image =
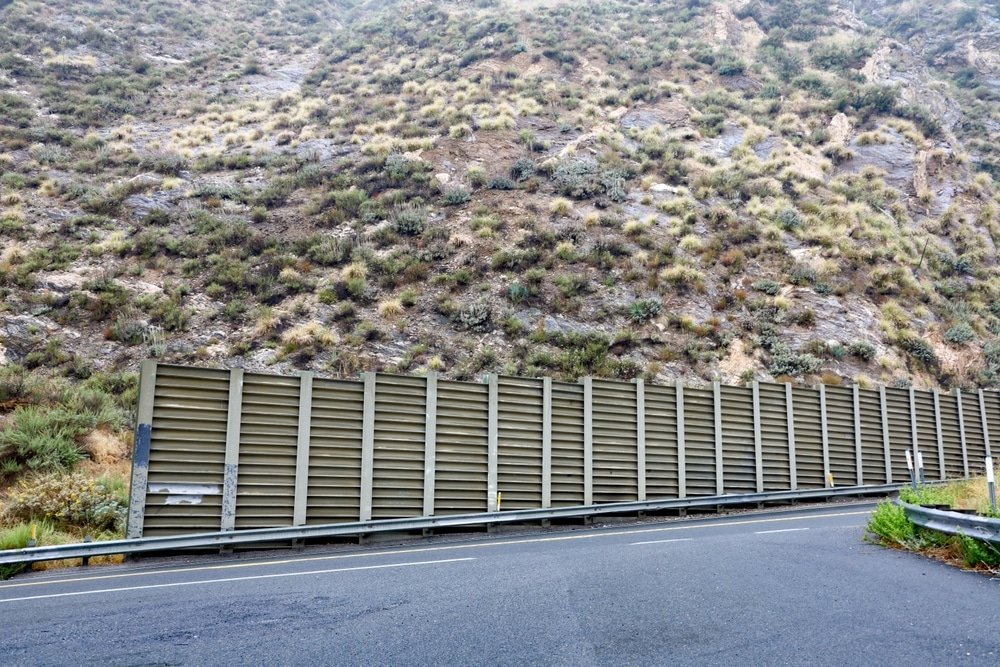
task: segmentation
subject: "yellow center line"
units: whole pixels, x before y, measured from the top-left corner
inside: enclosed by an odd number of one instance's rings
[[[755,519],[715,522],[693,525],[677,525],[627,530],[606,530],[588,531],[582,534],[559,535],[546,537],[538,537],[413,548],[294,558],[277,560],[175,568],[162,570],[120,573],[87,577],[78,577],[39,581],[30,581],[0,585],[0,591],[12,588],[68,583],[76,583],[109,579],[255,567],[260,567],[319,561],[398,555],[536,543],[556,542],[618,536],[679,531],[795,521],[803,521],[870,514],[869,510],[814,515]]]

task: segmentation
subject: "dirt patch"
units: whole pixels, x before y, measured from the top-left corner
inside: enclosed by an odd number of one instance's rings
[[[852,130],[851,122],[846,115],[842,113],[838,113],[832,119],[829,125],[830,139],[830,144],[840,145],[844,145],[849,138]]]
[[[748,354],[745,343],[740,339],[736,339],[729,346],[729,355],[718,363],[718,369],[721,381],[728,384],[738,383],[743,375],[749,371],[755,373],[759,365],[760,350]]]

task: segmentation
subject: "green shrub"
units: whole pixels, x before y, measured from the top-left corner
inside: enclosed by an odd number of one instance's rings
[[[772,345],[772,356],[769,371],[773,376],[786,375],[795,377],[818,372],[822,366],[821,360],[811,354],[795,354],[784,344],[779,342]]]
[[[773,296],[777,295],[780,292],[781,288],[780,284],[775,281],[768,279],[762,279],[764,280],[757,281],[752,284],[752,288],[765,294]]]
[[[653,298],[634,300],[629,307],[629,316],[632,321],[641,324],[649,321],[658,316],[661,311],[662,307],[660,300]]]
[[[128,510],[128,500],[122,484],[112,484],[106,479],[95,479],[79,473],[57,475],[53,474],[23,480],[8,494],[7,515],[21,521],[48,521],[60,527],[71,528],[88,528],[98,531],[124,532]]]
[[[946,487],[921,485],[916,488],[904,487],[900,490],[899,497],[905,502],[916,505],[953,505],[956,501],[955,493]]]
[[[867,527],[867,534],[883,544],[894,546],[906,547],[913,543],[915,535],[915,527],[906,516],[903,508],[891,501],[884,501],[878,505],[872,514]]]
[[[928,342],[914,334],[906,332],[899,335],[899,345],[914,358],[928,366],[933,366],[938,363],[938,359],[932,347]]]
[[[26,523],[20,523],[9,528],[0,530],[0,551],[27,548],[32,538],[32,524]],[[36,545],[51,544],[51,536],[55,533],[55,529],[48,521],[39,521],[34,523],[35,529],[35,538]],[[26,570],[28,566],[25,562],[7,565],[0,565],[0,581],[7,579]]]
[[[510,167],[510,176],[517,181],[522,181],[526,180],[535,174],[536,168],[534,161],[526,157],[521,157]]]
[[[851,343],[847,347],[847,352],[852,355],[866,362],[870,362],[875,358],[876,352],[876,348],[871,344],[864,341],[856,341]]]
[[[507,191],[511,190],[515,190],[517,186],[514,180],[508,177],[502,176],[498,176],[490,179],[487,183],[486,187],[495,190],[503,190]]]
[[[423,208],[409,207],[400,210],[395,213],[393,220],[393,227],[396,232],[405,236],[416,236],[422,233],[426,227],[427,219],[427,213]]]
[[[517,304],[524,302],[531,297],[532,293],[530,287],[518,282],[513,282],[508,289],[508,297],[512,303]]]
[[[957,345],[962,345],[969,342],[975,338],[975,332],[969,324],[962,322],[951,327],[945,332],[944,337],[948,342]]]
[[[492,313],[489,304],[480,301],[469,304],[459,309],[454,315],[454,320],[460,327],[475,331],[483,331],[487,329],[489,325]]]
[[[0,459],[6,472],[15,472],[24,468],[35,470],[69,470],[85,457],[76,443],[77,438],[96,425],[93,415],[78,414],[61,407],[51,408],[35,406],[24,406],[15,411],[13,421],[0,435]]]
[[[959,550],[964,561],[969,567],[977,567],[983,565],[990,567],[1000,566],[1000,549],[995,545],[964,535],[957,535],[956,539]]]
[[[441,203],[446,206],[455,206],[462,205],[469,202],[471,199],[471,194],[468,189],[461,187],[455,187],[449,189],[444,192],[441,199]]]

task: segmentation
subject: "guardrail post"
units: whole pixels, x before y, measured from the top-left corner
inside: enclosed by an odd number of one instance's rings
[[[126,534],[129,539],[142,537],[144,518],[148,480],[148,472],[150,452],[157,365],[154,360],[144,360],[141,365],[133,460],[132,464],[129,509]]]
[[[434,515],[435,493],[436,457],[436,421],[437,399],[437,373],[431,370],[426,377],[425,429],[424,460],[423,516],[430,516]]]
[[[986,456],[991,457],[991,449],[989,436],[987,416],[983,391],[981,388],[978,392],[979,407],[983,433]]]
[[[915,391],[912,385],[909,389],[909,404],[912,447],[913,461],[918,481],[919,480],[922,484],[924,480],[924,473],[923,468],[919,464],[922,460],[920,455],[915,404]]]
[[[946,473],[942,426],[941,422],[940,399],[938,388],[933,388],[932,393],[934,406],[935,426],[939,466],[940,479],[944,481],[947,477]]]
[[[243,378],[244,370],[236,368],[230,371],[225,459],[220,528],[223,532],[235,530],[236,508],[241,422]]]
[[[686,498],[686,472],[684,410],[684,388],[681,380],[677,380],[675,387],[677,422],[677,436],[678,486],[678,498]]]
[[[374,468],[374,438],[375,414],[376,374],[372,372],[361,373],[364,385],[364,394],[362,428],[361,469],[360,510],[359,521],[368,521],[372,519]]]
[[[719,382],[713,382],[714,437],[715,455],[716,495],[724,495],[724,490],[723,439],[722,426],[722,413],[721,386]],[[677,403],[680,404],[680,398]]]
[[[309,475],[309,457],[311,433],[311,413],[313,373],[309,371],[302,371],[300,375],[299,401],[295,480],[294,487],[293,526],[305,525],[307,517],[308,489]]]
[[[860,394],[859,386],[855,384],[852,389],[853,403],[854,433],[855,448],[856,468],[856,485],[861,487],[864,483],[862,443],[861,438]]]
[[[593,427],[592,394],[592,377],[586,377],[581,379],[583,387],[583,396],[584,456],[584,505],[593,505]]]
[[[752,391],[753,415],[754,441],[755,466],[756,484],[756,490],[759,494],[764,491],[762,444],[759,389],[759,383],[755,380],[751,385]]]
[[[551,508],[552,471],[552,382],[550,377],[543,377],[543,412],[542,435],[542,508]]]
[[[961,392],[959,388],[953,390],[956,403],[958,418],[960,439],[963,467],[963,477],[968,478],[970,473],[968,457],[966,436],[964,424],[964,416]]]
[[[879,387],[880,409],[885,469],[886,471],[886,484],[892,484],[892,467],[887,404],[884,385]]]
[[[644,382],[643,378],[636,378],[635,382],[636,388],[636,394],[637,462],[637,500],[642,501],[646,500],[646,468],[645,415]]]
[[[487,447],[488,461],[487,486],[487,511],[492,512],[498,511],[498,437],[499,415],[498,378],[496,374],[489,374],[487,378],[488,386],[488,430]]]
[[[821,431],[822,447],[822,456],[824,476],[824,486],[828,488],[834,487],[830,466],[828,428],[825,383],[818,386],[820,398]]]
[[[791,383],[785,383],[785,392],[788,446],[790,471],[790,490],[797,490],[797,470],[795,436],[794,404],[793,393],[793,389]]]

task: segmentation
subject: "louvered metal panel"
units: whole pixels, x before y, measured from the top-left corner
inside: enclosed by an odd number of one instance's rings
[[[821,421],[820,396],[817,390],[805,388],[793,388],[793,395],[797,474],[798,489],[825,488]]]
[[[583,387],[576,384],[552,382],[552,507],[560,507],[584,504],[583,397]]]
[[[684,388],[684,417],[686,496],[716,495],[715,414],[713,388]],[[726,492],[730,492],[727,479]]]
[[[723,386],[721,390],[722,401],[724,493],[751,493],[756,491],[756,477],[754,419],[752,389],[744,387]]]
[[[985,441],[981,417],[978,393],[974,391],[962,391],[963,420],[965,428],[969,469],[970,475],[981,475],[985,473],[985,466],[984,459],[986,455]]]
[[[501,377],[498,381],[499,415],[498,446],[498,490],[502,496],[500,510],[534,509],[542,507],[543,443],[543,381],[536,379]]]
[[[678,497],[678,474],[676,393],[674,388],[646,384],[645,389],[646,475],[647,498],[651,500],[673,498]]]
[[[914,391],[914,400],[917,428],[918,447],[924,461],[925,478],[929,481],[940,479],[940,466],[938,452],[937,432],[933,396],[932,392]]]
[[[759,383],[759,393],[761,418],[763,474],[765,491],[787,490],[791,488],[790,458],[789,454],[786,401],[786,389],[784,385],[765,383]]]
[[[905,453],[908,450],[912,451],[912,445],[911,424],[909,402],[909,390],[898,388],[885,388],[889,430],[890,450],[894,482],[903,482],[910,478],[906,462]]]
[[[435,514],[486,512],[488,505],[488,388],[487,384],[479,384],[438,380],[435,491]]]
[[[362,421],[363,415],[364,386],[362,382],[314,379],[313,386],[309,458],[307,524],[317,524],[358,521],[360,514]]]
[[[219,530],[220,524],[229,388],[229,371],[201,369],[164,365],[158,365],[153,410],[147,496],[142,534],[146,537]]]
[[[372,519],[383,519],[422,516],[423,510],[424,456],[425,452],[426,384],[425,378],[380,374],[376,375],[373,484],[372,489]]]
[[[243,384],[235,525],[236,529],[268,528],[292,525],[294,498],[298,425],[299,378],[246,373]]]
[[[945,459],[945,472],[948,479],[964,477],[964,468],[958,408],[956,397],[950,394],[941,394],[939,398]]]
[[[502,377],[497,384],[496,432],[492,431],[487,384],[438,381],[434,477],[425,477],[426,379],[387,375],[373,376],[373,408],[366,414],[364,383],[316,379],[310,401],[300,402],[300,379],[161,365],[148,378],[156,386],[146,419],[151,424],[147,493],[139,492],[132,505],[145,513],[142,533],[147,536],[220,529],[224,488],[235,489],[235,528],[240,529],[288,525],[293,521],[299,439],[310,435],[305,500],[305,521],[313,524],[357,520],[361,514],[363,469],[372,471],[372,518],[419,516],[425,507],[425,479],[435,482],[433,510],[438,514],[486,511],[493,482],[503,497],[502,509],[530,509],[543,504],[543,381]],[[688,497],[717,493],[714,388],[684,388],[684,475],[679,472],[677,387],[645,386],[645,487],[649,500],[680,496],[682,476]],[[596,380],[592,381],[592,470],[594,503],[628,501],[638,498],[637,405],[634,384]],[[565,507],[584,503],[584,389],[580,384],[552,383],[552,506]],[[914,392],[915,423],[911,424],[909,389],[885,389],[893,481],[908,480],[905,458],[915,428],[928,479],[941,478],[933,393]],[[720,387],[725,493],[754,492],[757,479],[752,389],[739,387]],[[784,386],[759,384],[762,476],[765,491],[787,489],[791,479]],[[793,389],[798,488],[821,488],[825,485],[819,391]],[[856,477],[855,413],[852,388],[828,387],[826,404],[829,466],[836,484],[854,484]],[[866,484],[887,483],[879,392],[859,390],[861,456]],[[940,418],[947,477],[963,476],[959,413],[955,396],[941,395]],[[970,472],[981,472],[986,451],[978,392],[967,392],[961,400]],[[986,417],[994,438],[1000,439],[1000,397],[993,391],[983,394]],[[228,424],[240,438],[229,443],[237,484],[224,483]],[[491,471],[490,433],[496,433],[496,478]],[[299,405],[312,406],[307,422],[299,421]],[[364,434],[364,414],[372,415],[370,441]],[[239,391],[230,405],[230,377]]]
[[[593,502],[600,503],[634,501],[638,499],[636,389],[635,384],[598,380],[592,381],[593,425]]]
[[[861,422],[861,437],[864,480],[865,484],[880,484],[887,483],[882,426],[880,396],[878,391],[870,390],[859,390],[859,395]]]
[[[853,388],[828,386],[825,388],[827,409],[827,420],[830,470],[835,486],[850,486],[856,484],[857,475],[853,395]]]

